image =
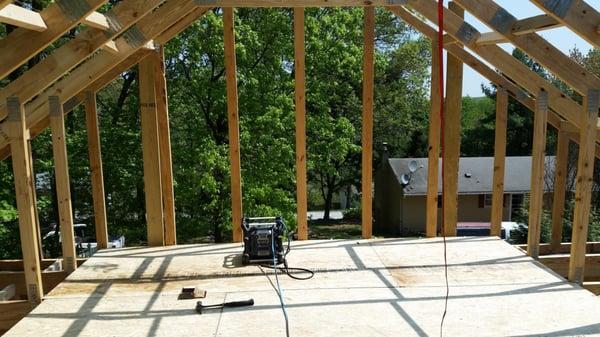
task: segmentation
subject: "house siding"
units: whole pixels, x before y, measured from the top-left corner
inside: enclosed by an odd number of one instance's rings
[[[426,218],[426,196],[407,196],[401,199],[402,207],[402,220],[398,224],[400,228],[401,235],[413,235],[425,232]],[[489,222],[491,217],[491,207],[479,208],[479,195],[461,195],[459,197],[458,222]],[[509,208],[503,207],[503,220],[509,220]],[[441,209],[438,209],[438,223],[441,223]]]

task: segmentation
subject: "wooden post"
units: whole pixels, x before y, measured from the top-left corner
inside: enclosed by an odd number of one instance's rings
[[[439,98],[441,85],[440,70],[441,64],[437,50],[438,38],[432,38],[432,56],[431,79],[430,102],[429,130],[428,143],[428,167],[426,219],[426,237],[434,237],[437,235],[438,221],[438,205],[439,189],[438,185],[439,175],[440,133],[441,129],[440,102]]]
[[[160,246],[164,245],[163,208],[162,201],[162,193],[160,169],[160,159],[158,126],[153,73],[154,69],[152,60],[146,56],[139,63],[139,96],[141,116],[142,146],[146,208],[147,234],[148,246]]]
[[[458,210],[458,181],[460,152],[461,130],[462,91],[463,75],[463,62],[448,52],[447,61],[446,98],[444,120],[444,157],[443,161],[444,179],[443,195],[444,219],[442,219],[444,226],[444,231],[446,236],[456,236],[456,231],[458,218],[457,214]],[[456,13],[461,17],[464,17],[464,10],[453,2],[449,2],[449,9]]]
[[[73,221],[72,206],[70,188],[68,160],[66,142],[66,137],[64,123],[64,114],[62,106],[58,96],[49,96],[50,123],[52,134],[52,143],[54,159],[56,188],[58,203],[58,209],[60,221],[60,230],[62,245],[62,253],[64,265],[64,270],[71,274],[77,267]]]
[[[582,121],[585,126],[580,129],[580,135],[576,193],[575,198],[575,206],[573,220],[572,241],[568,275],[569,281],[582,284],[584,279],[584,269],[586,254],[586,245],[588,232],[593,182],[595,141],[596,142],[598,115],[600,103],[600,90],[596,89],[589,89],[586,97],[584,97],[584,109],[585,113],[582,117]]]
[[[504,186],[505,164],[507,137],[507,130],[508,96],[506,89],[498,86],[496,94],[496,111],[495,134],[495,147],[493,181],[493,187],[492,204],[491,219],[490,236],[500,236],[504,204]]]
[[[241,177],[240,147],[239,140],[239,125],[238,104],[235,44],[234,19],[233,7],[223,8],[224,38],[227,100],[229,141],[229,150],[231,170],[231,184],[232,216],[233,242],[241,242],[243,238],[243,234],[241,229],[242,217],[242,200]]]
[[[164,214],[164,237],[166,245],[176,245],[176,226],[173,181],[172,160],[169,119],[167,90],[164,59],[164,47],[160,46],[156,51],[151,53],[147,58],[153,63],[154,69],[153,73],[155,90],[159,140],[162,195]]]
[[[530,257],[537,258],[539,254],[539,245],[541,229],[541,222],[543,206],[543,191],[546,144],[546,137],[548,114],[548,92],[542,89],[537,96],[534,120],[534,128],[532,158],[531,189],[529,202],[528,245],[527,252]]]
[[[108,243],[107,216],[106,211],[104,186],[103,177],[103,172],[99,126],[97,112],[96,96],[95,92],[88,91],[86,94],[85,106],[89,161],[93,199],[96,239],[99,249],[107,249]]]
[[[373,135],[374,82],[374,51],[375,29],[375,7],[364,7],[364,44],[363,67],[363,101],[362,136],[362,194],[361,198],[362,208],[362,237],[366,239],[371,238],[372,234],[372,161]]]
[[[307,159],[306,146],[306,108],[305,85],[305,48],[304,15],[304,8],[294,8],[294,28],[295,92],[295,107],[296,113],[295,117],[296,129],[296,174],[297,196],[297,214],[298,236],[299,241],[308,239],[308,233],[307,214],[308,210],[307,201],[307,168],[306,163]]]
[[[35,192],[30,149],[28,142],[29,134],[26,128],[24,108],[17,97],[8,97],[7,102],[8,118],[6,131],[10,139],[12,160],[18,213],[20,235],[25,277],[27,286],[28,299],[30,303],[37,304],[41,302],[43,295],[39,254],[39,249],[37,237],[38,220],[36,216],[34,197]]]
[[[552,226],[551,249],[554,253],[559,248],[562,240],[563,220],[564,215],[565,201],[568,163],[569,145],[569,138],[568,133],[560,129],[558,130],[557,149],[555,163],[555,169],[552,216]]]

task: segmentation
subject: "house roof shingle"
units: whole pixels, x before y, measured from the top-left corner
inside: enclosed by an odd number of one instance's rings
[[[492,186],[494,161],[494,157],[462,157],[459,163],[459,179],[458,190],[459,194],[490,194],[492,191]],[[413,173],[409,183],[405,186],[404,191],[405,195],[427,195],[427,176],[428,158],[389,158],[388,162],[394,173],[398,184],[402,184],[402,175],[409,173],[409,163],[413,160],[417,162],[417,171]],[[506,157],[504,187],[505,193],[526,193],[530,191],[531,175],[531,157]],[[544,184],[544,189],[548,191],[552,191],[552,184],[554,168],[554,156],[546,156],[546,178]],[[438,190],[441,194],[442,187],[441,172],[441,166],[442,162],[440,158],[440,164],[438,186]]]

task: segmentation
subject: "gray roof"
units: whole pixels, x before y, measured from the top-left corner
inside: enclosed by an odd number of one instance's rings
[[[494,157],[462,157],[459,163],[459,179],[458,190],[459,194],[490,194],[492,191],[493,169]],[[409,183],[403,190],[406,195],[427,195],[427,182],[428,158],[391,158],[387,160],[396,177],[398,184],[401,184],[401,175],[409,173],[409,163],[413,160],[417,162],[417,170],[412,176]],[[526,193],[530,191],[531,163],[531,157],[506,157],[505,175],[504,186],[505,193]],[[544,189],[548,191],[552,190],[552,186],[554,167],[554,156],[547,156],[546,163]],[[438,190],[441,194],[441,167],[442,161],[440,158],[439,167],[439,171]]]

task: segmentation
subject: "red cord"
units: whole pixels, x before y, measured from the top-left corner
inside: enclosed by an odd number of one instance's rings
[[[444,184],[445,172],[444,168],[445,154],[445,137],[444,126],[445,122],[444,107],[444,71],[443,48],[444,26],[444,11],[443,0],[438,0],[438,42],[437,49],[440,66],[439,65],[440,90],[439,94],[440,104],[441,147],[442,169],[442,191],[441,195],[442,199],[442,205],[441,216],[442,222],[441,227],[443,240],[445,284],[446,290],[443,315],[442,316],[440,326],[440,336],[443,336],[443,330],[444,322],[447,312],[449,293],[448,271],[446,238],[445,225],[445,213],[444,208],[445,204],[444,199]]]
[[[442,168],[442,233],[445,238],[444,205],[444,167],[443,163],[445,158],[445,145],[444,118],[445,120],[444,111],[444,75],[443,44],[444,31],[443,26],[444,19],[443,4],[443,0],[438,0],[438,43],[437,48],[438,58],[440,62],[439,71],[440,84],[439,86],[440,90],[439,94],[440,104],[441,135],[441,146]]]

